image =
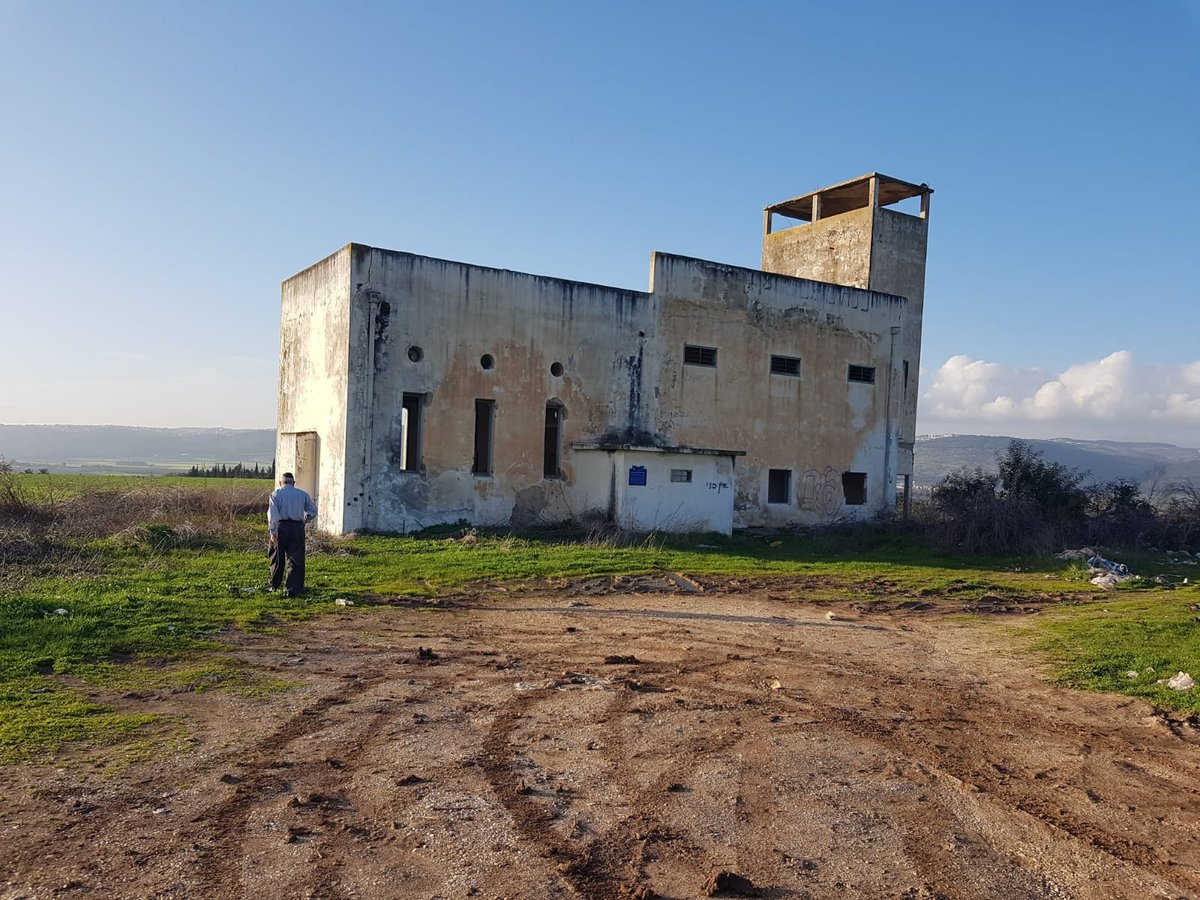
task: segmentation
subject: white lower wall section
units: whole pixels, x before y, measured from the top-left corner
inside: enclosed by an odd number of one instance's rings
[[[604,510],[611,521],[626,531],[716,532],[728,535],[733,531],[734,454],[674,449],[623,447],[575,447],[574,454],[577,477],[576,489],[585,497],[584,504],[588,510]]]

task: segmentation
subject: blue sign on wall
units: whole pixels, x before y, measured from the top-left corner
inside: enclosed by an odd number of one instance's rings
[[[645,486],[647,483],[647,471],[645,466],[630,466],[628,484],[631,485]]]

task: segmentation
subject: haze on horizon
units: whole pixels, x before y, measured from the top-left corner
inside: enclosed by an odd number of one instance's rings
[[[1169,0],[1151,6],[918,3],[902,9],[878,1],[819,8],[774,1],[743,8],[712,2],[637,5],[350,3],[171,6],[0,3],[0,172],[0,422],[272,428],[276,412],[279,282],[350,241],[577,280],[644,290],[652,249],[757,268],[762,206],[874,170],[933,186],[918,432],[1155,441],[1200,446],[1200,356],[1195,337],[1199,292],[1193,271],[1200,230],[1185,176],[1200,155],[1200,2]]]

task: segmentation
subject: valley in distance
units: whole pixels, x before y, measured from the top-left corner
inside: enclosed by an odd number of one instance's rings
[[[275,429],[175,428],[77,425],[0,425],[0,457],[16,472],[47,470],[52,473],[153,475],[180,474],[195,466],[202,467],[216,464],[271,465],[275,453]],[[1121,480],[1135,483],[1147,494],[1155,488],[1186,481],[1200,485],[1200,449],[1150,442],[1125,442],[1059,438],[1025,441],[1047,461],[1088,473],[1087,482],[1103,483]],[[1013,438],[1003,436],[939,435],[918,437],[915,449],[914,485],[917,492],[928,491],[950,473],[964,469],[996,470],[996,457]]]

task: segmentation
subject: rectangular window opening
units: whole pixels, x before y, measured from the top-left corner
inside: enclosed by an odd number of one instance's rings
[[[801,362],[800,358],[780,355],[772,355],[770,358],[770,373],[798,377],[800,374],[800,368]]]
[[[476,399],[475,406],[474,453],[472,471],[475,475],[490,475],[493,471],[494,429],[495,413],[495,401],[490,400]]]
[[[688,469],[671,469],[670,481],[674,483],[691,483],[693,479],[692,476],[692,470]]]
[[[717,367],[717,349],[715,348],[692,345],[685,345],[684,352],[684,361],[685,365],[689,365],[711,367]]]
[[[790,497],[791,470],[768,469],[768,503],[777,504],[788,504]]]
[[[554,403],[550,403],[546,405],[545,416],[544,471],[544,478],[561,478],[561,436],[564,411],[561,405]]]
[[[845,472],[841,475],[845,505],[864,505],[866,501],[866,473],[858,472]]]
[[[848,370],[848,381],[869,384],[874,384],[876,371],[875,367],[850,364]]]
[[[423,395],[418,393],[404,393],[402,398],[403,418],[402,451],[403,459],[401,468],[405,471],[419,471],[421,467],[423,451]]]

